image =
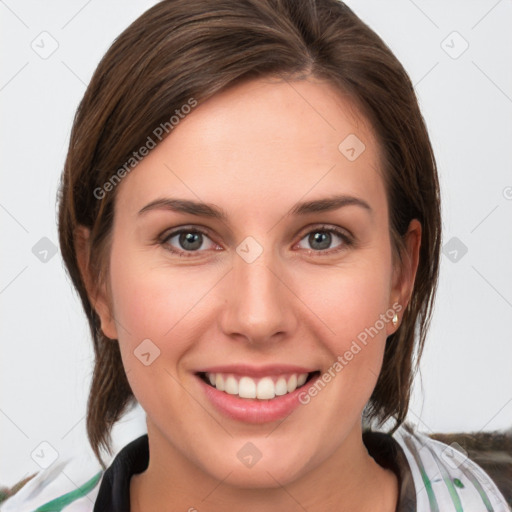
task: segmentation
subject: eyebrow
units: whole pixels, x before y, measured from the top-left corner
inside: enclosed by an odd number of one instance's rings
[[[225,211],[214,205],[206,203],[182,199],[162,198],[153,201],[142,208],[138,213],[140,215],[153,210],[165,210],[205,217],[227,222],[228,216]],[[290,210],[289,214],[300,216],[314,213],[331,211],[348,206],[358,206],[372,213],[372,209],[367,202],[357,197],[345,195],[338,195],[320,199],[298,203]]]

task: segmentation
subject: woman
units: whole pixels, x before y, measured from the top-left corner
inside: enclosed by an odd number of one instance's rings
[[[41,502],[40,510],[140,511],[145,510],[306,510],[311,511],[506,510],[505,500],[487,474],[458,451],[404,427],[414,369],[425,340],[437,282],[441,229],[438,179],[430,142],[408,75],[384,43],[340,1],[252,0],[243,1],[165,0],[150,9],[120,35],[100,63],[78,109],[70,141],[60,196],[59,229],[62,254],[89,321],[97,355],[86,420],[91,444],[100,462],[103,448],[109,448],[111,428],[135,399],[146,411],[148,433],[126,446],[106,471],[87,475],[73,492]],[[37,487],[38,481],[27,484],[27,496]]]

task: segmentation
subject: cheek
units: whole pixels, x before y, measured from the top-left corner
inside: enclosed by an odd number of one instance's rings
[[[331,413],[320,409],[315,412],[327,422],[334,417],[341,421],[349,410],[356,418],[370,397],[376,384],[381,368],[387,336],[387,328],[393,317],[390,309],[391,265],[391,258],[386,258],[386,251],[379,251],[375,258],[361,258],[358,262],[343,268],[336,269],[322,280],[323,286],[310,286],[317,281],[310,279],[304,281],[301,295],[310,310],[315,313],[325,327],[317,329],[325,334],[320,341],[329,352],[330,364],[324,369],[323,378],[329,391],[323,393],[323,383],[317,386],[318,393],[322,392],[323,400],[329,400],[332,404]],[[313,401],[314,389],[311,396],[304,396],[304,402]]]
[[[140,249],[128,235],[120,232],[111,247],[110,278],[113,300],[113,311],[118,327],[118,334],[121,342],[138,343],[147,338],[158,340],[172,335],[173,331],[180,329],[183,323],[187,324],[195,306],[214,284],[213,276],[201,271],[200,267],[184,270],[178,266],[172,267],[161,257],[155,258],[153,252],[156,248]],[[122,250],[125,246],[129,250]]]
[[[113,297],[113,306],[122,360],[131,387],[138,401],[148,411],[159,411],[164,405],[178,414],[181,409],[187,407],[186,395],[180,394],[178,387],[172,385],[175,379],[182,380],[187,370],[183,363],[196,348],[212,318],[210,294],[221,276],[216,272],[198,267],[179,268],[160,262],[155,264],[145,252],[131,251],[131,258],[122,258],[117,248],[113,245],[110,277]]]
[[[301,293],[305,303],[311,311],[316,312],[331,333],[337,352],[345,347],[348,342],[359,337],[364,339],[364,335],[359,335],[376,326],[382,336],[386,336],[386,325],[392,318],[388,318],[383,322],[380,315],[385,315],[390,306],[390,297],[391,275],[386,261],[376,262],[365,263],[350,268],[335,270],[324,277],[322,286],[311,286],[314,280],[305,283]]]
[[[183,273],[175,272],[160,268],[150,268],[144,255],[127,259],[119,258],[114,246],[112,252],[112,263],[110,276],[113,300],[113,309],[123,365],[133,393],[146,411],[161,411],[163,406],[167,408],[169,417],[179,417],[179,411],[187,407],[186,396],[179,393],[179,388],[173,385],[174,378],[178,378],[176,370],[180,361],[193,344],[193,340],[198,337],[196,317],[198,313],[194,307],[208,288],[197,279],[184,280]]]

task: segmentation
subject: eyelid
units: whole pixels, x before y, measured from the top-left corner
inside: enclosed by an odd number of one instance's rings
[[[163,241],[167,240],[173,236],[182,232],[197,232],[205,235],[211,238],[210,230],[204,226],[198,225],[182,225],[164,230],[158,237],[158,240],[163,242]]]
[[[321,223],[313,223],[301,229],[301,230],[297,236],[301,236],[301,239],[306,235],[312,232],[317,231],[324,231],[333,232],[340,235],[352,240],[356,237],[347,229],[336,225]]]

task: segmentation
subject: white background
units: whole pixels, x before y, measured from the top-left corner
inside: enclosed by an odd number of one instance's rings
[[[471,431],[505,429],[512,427],[512,143],[512,2],[508,0],[392,0],[353,0],[347,3],[385,40],[405,66],[414,83],[437,156],[442,189],[444,245],[454,236],[469,249],[456,263],[443,254],[438,301],[410,411],[410,420],[425,431]],[[1,343],[0,380],[0,485],[8,485],[40,469],[30,455],[43,440],[49,442],[60,455],[74,449],[87,449],[84,416],[92,363],[92,351],[85,316],[66,276],[59,253],[42,263],[31,250],[43,236],[57,245],[56,216],[56,189],[64,160],[74,111],[98,62],[116,36],[155,1],[56,0],[47,2],[7,0],[0,2],[0,28],[3,62],[0,73],[1,134],[2,148],[0,202],[0,225],[2,241],[0,272]],[[116,446],[121,446],[145,429],[140,411],[116,429]],[[44,37],[46,50],[58,42],[57,50],[44,60],[31,48]],[[454,58],[464,47],[470,45],[458,58]]]

